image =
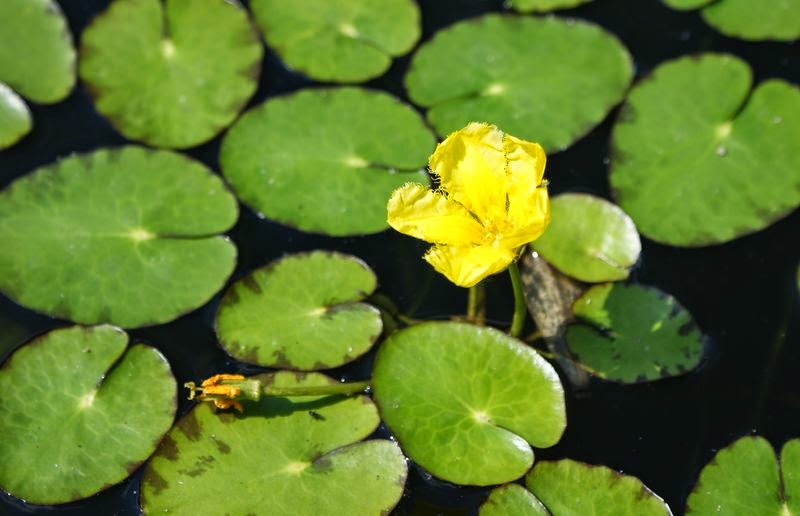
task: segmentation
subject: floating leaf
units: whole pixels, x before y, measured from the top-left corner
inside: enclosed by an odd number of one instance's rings
[[[0,81],[0,150],[9,147],[14,144],[31,131],[32,124],[31,115],[26,103],[10,88]]]
[[[758,515],[764,514],[787,515],[800,513],[800,439],[789,440],[783,447],[779,464],[773,449],[767,440],[761,437],[748,436],[740,439],[718,452],[714,459],[704,467],[694,488],[687,501],[686,514],[725,514]]]
[[[574,315],[595,327],[580,324],[569,326],[566,337],[572,355],[595,375],[607,380],[628,383],[646,382],[683,374],[696,367],[701,359],[703,348],[702,337],[690,315],[674,298],[654,288],[639,285],[604,284],[591,287],[574,304]]]
[[[767,40],[793,41],[800,38],[800,16],[797,15],[800,5],[796,0],[762,0],[755,2],[748,0],[663,0],[666,4],[675,9],[682,10],[689,10],[703,8],[701,12],[702,16],[707,23],[724,34],[733,37],[752,41]]]
[[[250,6],[266,41],[289,66],[317,80],[340,82],[360,82],[379,76],[389,68],[393,57],[407,54],[420,38],[420,12],[413,0],[296,0],[289,2],[282,0],[251,0]]]
[[[162,147],[181,148],[195,146],[212,138],[233,121],[256,89],[263,50],[256,32],[250,23],[246,11],[234,0],[116,0],[84,30],[81,41],[80,76],[86,83],[99,111],[127,138]]]
[[[69,94],[76,81],[74,65],[76,56],[68,26],[57,3],[51,0],[1,0],[0,5],[0,80],[23,96],[34,102],[45,104],[53,103],[61,100]]]
[[[435,144],[434,138],[413,109],[384,93],[355,88],[307,90],[270,100],[246,113],[230,130],[223,141],[220,160],[224,174],[242,200],[270,219],[307,231],[337,236],[374,233],[387,229],[386,204],[393,190],[408,181],[427,182],[427,176],[418,169],[424,165]]]
[[[616,281],[627,278],[631,268],[636,262],[642,249],[639,235],[632,220],[614,204],[595,196],[584,194],[563,194],[551,199],[551,223],[544,234],[531,245],[535,250],[562,272],[581,281],[590,282]]]
[[[480,507],[479,516],[550,516],[550,514],[541,502],[530,492],[518,484],[508,484],[499,487],[492,490],[487,500]]]
[[[336,515],[388,513],[400,499],[407,474],[405,459],[397,446],[388,440],[371,440],[359,442],[371,434],[380,422],[374,404],[365,396],[348,397],[328,396],[293,398],[263,398],[257,403],[244,401],[244,414],[215,413],[208,403],[202,403],[181,419],[165,438],[144,472],[141,503],[145,514],[175,513],[180,514],[292,514]],[[307,375],[279,372],[273,375],[262,375],[257,378],[281,387],[335,384],[332,379],[316,373]]]
[[[176,384],[166,359],[154,348],[140,344],[128,347],[128,336],[112,326],[76,327],[54,330],[32,341],[15,352],[0,370],[0,432],[3,437],[0,441],[0,488],[33,504],[59,504],[87,497],[126,478],[154,451],[161,438],[171,426],[176,408]]]
[[[562,150],[585,134],[604,118],[613,106],[622,100],[633,74],[630,56],[624,46],[611,34],[591,23],[576,20],[489,15],[458,23],[439,32],[416,52],[405,80],[409,95],[415,103],[429,108],[428,119],[441,135],[445,135],[473,121],[491,122],[510,134],[539,143],[548,151]]]
[[[646,516],[671,516],[671,511],[665,502],[651,491],[637,478],[619,473],[604,466],[595,466],[567,459],[556,461],[545,461],[538,463],[526,477],[526,484],[533,493],[547,508],[549,513],[557,516],[570,515],[606,514]]]
[[[233,356],[240,360],[267,366],[306,370],[332,368],[354,360],[370,349],[382,330],[381,316],[377,309],[361,301],[376,288],[376,278],[371,269],[356,257],[330,252],[316,251],[311,253],[290,255],[252,273],[233,284],[223,297],[217,317],[216,328],[222,346]]]
[[[510,0],[510,5],[514,10],[525,13],[530,12],[546,12],[561,9],[571,8],[591,1],[593,0]]]
[[[23,306],[82,323],[110,322],[129,328],[166,322],[207,302],[223,285],[235,266],[235,245],[218,234],[232,226],[237,217],[237,204],[220,179],[203,165],[178,154],[130,146],[70,157],[20,178],[0,193],[0,277],[0,289]]]
[[[794,147],[800,139],[800,92],[796,86],[777,79],[766,80],[751,91],[751,71],[745,62],[730,55],[705,54],[674,60],[658,67],[650,77],[633,88],[613,132],[613,152],[610,181],[620,205],[634,220],[641,233],[656,241],[677,246],[701,246],[721,243],[760,230],[786,215],[800,205],[800,155]]]
[[[482,485],[498,484],[519,478],[530,468],[534,458],[530,446],[549,447],[558,442],[566,425],[563,387],[553,367],[531,348],[495,329],[458,323],[423,323],[400,331],[390,336],[378,350],[373,373],[374,394],[384,420],[410,458],[439,478],[459,484]]]

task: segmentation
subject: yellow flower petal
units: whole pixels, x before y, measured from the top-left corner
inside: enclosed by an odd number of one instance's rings
[[[452,199],[460,203],[484,222],[501,216],[506,207],[506,164],[503,145],[503,133],[493,125],[473,122],[462,129],[451,134],[438,146],[429,160],[429,168],[440,178],[441,188],[449,194]]]
[[[395,190],[387,205],[388,216],[387,220],[390,226],[400,232],[429,242],[456,245],[466,245],[480,243],[485,233],[483,228],[464,207],[442,195],[420,184],[410,183]]]
[[[506,157],[508,161],[508,212],[507,219],[511,226],[516,229],[539,224],[542,219],[541,209],[545,209],[549,212],[549,205],[543,203],[542,192],[546,198],[546,190],[540,187],[542,182],[546,163],[546,156],[541,146],[535,143],[525,141],[506,134],[503,141]]]
[[[520,198],[515,200],[517,207],[514,213],[515,220],[509,220],[509,228],[501,234],[501,242],[504,247],[516,248],[539,238],[543,233],[550,221],[550,206],[548,193],[546,187],[541,186],[535,189],[531,197],[525,202]],[[511,202],[508,210],[511,211]]]
[[[452,282],[459,286],[466,287],[472,287],[484,278],[503,270],[513,261],[516,255],[514,250],[510,249],[491,246],[434,246],[424,255],[424,259],[430,263],[437,271],[444,275]]]

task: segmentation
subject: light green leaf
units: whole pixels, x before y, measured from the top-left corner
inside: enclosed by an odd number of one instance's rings
[[[605,514],[619,516],[671,516],[671,510],[664,501],[650,490],[637,478],[619,473],[604,466],[595,466],[567,459],[556,461],[545,461],[538,463],[526,477],[526,485],[554,516],[583,516],[591,514]]]
[[[176,408],[176,383],[166,360],[156,349],[140,344],[129,347],[125,332],[109,326],[93,327],[73,327],[51,331],[17,350],[0,369],[0,434],[0,488],[32,504],[59,504],[87,497],[126,478],[154,451],[161,438],[171,426]]]
[[[800,38],[800,1],[793,0],[663,0],[666,5],[678,10],[690,10],[702,8],[701,15],[707,23],[720,32],[731,37],[754,41],[768,40],[791,41]]]
[[[372,306],[361,301],[375,290],[377,281],[371,269],[356,257],[330,252],[316,251],[310,253],[287,256],[251,273],[232,285],[224,295],[217,316],[216,327],[220,342],[229,354],[242,361],[268,366],[303,370],[322,369],[337,367],[354,360],[370,349],[382,330],[381,313]]]
[[[514,10],[525,13],[530,12],[547,12],[560,9],[572,8],[591,1],[593,0],[510,0],[510,5]]]
[[[75,73],[75,52],[67,23],[57,3],[52,0],[1,0],[0,5],[0,80],[23,96],[34,102],[48,104],[60,101],[68,95],[73,88],[76,80]]]
[[[132,146],[69,157],[17,180],[0,193],[0,274],[0,290],[23,306],[80,323],[108,322],[130,328],[167,322],[204,304],[222,287],[235,266],[236,249],[228,239],[217,234],[233,226],[239,209],[220,179],[200,163],[168,151],[150,151]]]
[[[637,262],[641,249],[639,235],[632,220],[617,206],[601,198],[585,194],[563,194],[553,198],[551,205],[551,222],[542,237],[532,243],[532,247],[550,263],[567,275],[585,282],[615,281],[627,278],[631,267]]]
[[[382,75],[389,67],[393,57],[404,55],[411,50],[420,37],[420,13],[415,1],[406,0],[251,0],[250,6],[267,42],[289,66],[316,80],[339,82],[360,82]]]
[[[115,0],[107,10],[96,18],[82,33],[80,73],[95,101],[97,109],[126,137],[160,147],[183,148],[194,146],[211,139],[234,120],[256,89],[263,50],[256,32],[250,23],[246,11],[234,0]]]
[[[656,241],[676,246],[701,246],[722,243],[762,229],[794,210],[800,203],[800,155],[795,148],[800,138],[800,92],[796,86],[777,79],[764,81],[751,91],[751,71],[744,61],[730,55],[704,54],[671,61],[658,67],[651,76],[634,87],[614,128],[610,183],[620,205],[633,219],[642,234]]]
[[[606,380],[628,383],[646,382],[684,374],[697,366],[701,360],[703,348],[702,337],[690,315],[674,298],[654,288],[637,285],[627,285],[615,283],[597,285],[589,289],[575,302],[574,311],[576,316],[594,327],[580,324],[569,326],[565,335],[571,354],[590,372]]]
[[[410,98],[416,103],[429,109],[427,116],[440,135],[446,135],[473,121],[491,122],[512,135],[539,143],[548,151],[563,150],[603,120],[614,105],[622,100],[633,75],[631,57],[625,48],[615,37],[598,26],[584,21],[516,16],[503,16],[493,14],[458,23],[439,32],[416,52],[405,80]]]
[[[32,123],[30,111],[25,103],[16,93],[0,81],[0,150],[11,146],[31,131]]]
[[[377,354],[373,374],[374,395],[384,420],[410,458],[439,478],[459,484],[490,485],[511,481],[521,476],[530,468],[534,458],[531,446],[542,448],[552,446],[559,441],[566,424],[563,388],[553,367],[531,348],[495,329],[458,323],[422,323],[394,333],[381,346]]]
[[[407,473],[406,462],[397,445],[387,440],[360,441],[370,435],[380,422],[374,404],[365,396],[329,397],[263,398],[258,402],[243,402],[244,414],[215,413],[208,403],[202,403],[181,419],[165,438],[144,472],[141,503],[144,514],[232,514],[285,515],[303,514],[323,516],[387,514],[401,497]],[[335,384],[332,379],[319,374],[299,374],[279,372],[273,375],[261,375],[256,378],[280,387]]]
[[[695,10],[708,4],[716,0],[662,0],[666,5],[674,9],[679,10]]]
[[[782,451],[780,465],[771,444],[762,437],[746,436],[718,452],[714,459],[704,467],[687,501],[686,513],[702,515],[710,514],[731,515],[790,515],[800,513],[800,486],[797,481],[800,476],[800,440],[794,439],[785,444]]]
[[[479,512],[479,516],[549,516],[551,514],[535,496],[523,487],[517,484],[508,484],[499,487],[492,490],[488,498],[480,507]]]
[[[305,90],[288,96],[275,98],[247,112],[231,129],[223,140],[220,159],[223,173],[242,200],[270,219],[305,231],[336,236],[376,233],[386,229],[386,204],[394,189],[409,181],[428,182],[427,175],[420,171],[435,146],[434,137],[411,107],[384,93],[355,88]]]

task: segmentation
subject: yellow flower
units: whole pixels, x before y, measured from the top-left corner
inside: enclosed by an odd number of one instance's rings
[[[189,399],[196,399],[203,401],[211,401],[218,409],[226,409],[233,408],[242,413],[243,408],[238,399],[259,400],[261,392],[261,384],[256,380],[248,380],[244,376],[236,374],[216,374],[203,381],[198,388],[194,382],[188,382],[183,385],[190,390]]]
[[[448,136],[436,149],[429,159],[429,168],[439,178],[440,186],[435,192],[420,184],[409,183],[395,190],[388,204],[388,224],[399,232],[434,243],[423,258],[458,286],[471,287],[487,276],[504,270],[516,259],[519,247],[536,239],[543,233],[550,219],[549,199],[543,178],[546,156],[540,145],[505,134],[493,125],[474,122]]]

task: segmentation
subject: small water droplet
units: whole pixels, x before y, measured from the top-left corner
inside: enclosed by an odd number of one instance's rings
[[[610,159],[609,157],[605,157],[602,159],[602,163],[605,165],[611,164],[610,163]]]
[[[780,116],[774,116],[772,119],[772,123],[775,124],[780,124],[782,121],[782,117]]]
[[[721,145],[717,147],[715,152],[718,156],[722,157],[726,156],[728,151],[727,150],[725,146],[724,146]]]
[[[690,39],[691,35],[690,31],[682,31],[679,36],[679,39],[682,41],[687,41]]]

